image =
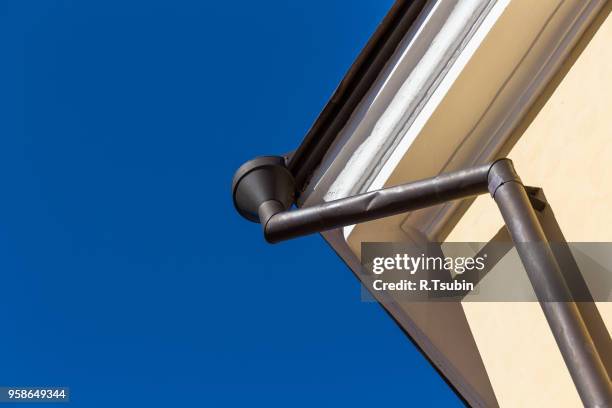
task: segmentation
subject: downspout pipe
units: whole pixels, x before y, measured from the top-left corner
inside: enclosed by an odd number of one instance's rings
[[[490,191],[502,215],[515,247],[524,266],[529,279],[574,383],[584,405],[588,407],[612,407],[612,386],[605,367],[577,305],[572,299],[572,295],[551,247],[538,219],[524,186],[509,162],[504,166],[493,167],[491,176],[496,175],[496,179],[490,185]]]
[[[509,159],[500,159],[492,163],[445,174],[430,178],[290,211],[295,195],[295,183],[282,158],[269,156],[255,159],[241,166],[234,177],[233,186],[234,205],[245,218],[262,224],[265,239],[271,243],[437,205],[450,201],[488,193],[493,197],[502,215],[570,374],[584,405],[588,407],[612,407],[612,386],[606,370],[577,306],[571,299],[571,293],[532,206],[526,190]]]
[[[269,242],[273,243],[309,234],[373,220],[388,216],[416,210],[458,199],[478,195],[487,192],[486,178],[490,166],[480,166],[427,179],[328,202],[320,205],[304,208],[294,211],[285,211],[276,213],[266,212],[265,217],[260,219],[263,227],[265,239]]]

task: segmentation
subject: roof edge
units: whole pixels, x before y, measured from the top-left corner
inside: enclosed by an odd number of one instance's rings
[[[397,0],[393,5],[351,66],[297,149],[290,156],[287,164],[289,169],[294,176],[298,193],[303,191],[308,182],[310,176],[321,161],[338,134],[380,73],[404,36],[412,26],[428,1],[426,0]]]

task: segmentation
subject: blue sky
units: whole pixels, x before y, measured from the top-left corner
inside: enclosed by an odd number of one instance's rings
[[[4,1],[0,2],[0,177],[3,195],[0,204],[0,319],[2,323],[0,385],[63,385],[71,387],[73,406],[306,406],[459,405],[458,399],[378,305],[360,302],[358,282],[318,235],[273,246],[265,244],[258,226],[240,219],[231,206],[230,188],[233,172],[243,161],[260,154],[279,154],[295,148],[389,7],[392,1],[237,2],[124,0],[86,1]]]

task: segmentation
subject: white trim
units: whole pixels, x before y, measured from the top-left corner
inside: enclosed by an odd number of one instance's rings
[[[406,129],[406,132],[400,143],[369,186],[368,191],[373,191],[383,187],[400,161],[406,153],[412,143],[421,132],[425,124],[432,114],[442,101],[451,87],[493,26],[497,21],[510,2],[512,0],[499,0],[492,9],[462,52],[459,56],[421,112],[411,126]]]
[[[301,205],[331,200],[366,191],[372,179],[380,172],[383,163],[391,154],[399,142],[404,128],[413,121],[446,75],[453,63],[461,54],[471,36],[495,1],[491,0],[440,0],[430,3],[414,29],[407,34],[381,74],[342,130],[315,173],[307,189],[301,196]]]

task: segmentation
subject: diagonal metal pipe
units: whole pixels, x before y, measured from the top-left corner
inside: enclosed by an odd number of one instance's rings
[[[612,407],[612,385],[606,369],[577,305],[572,299],[572,295],[555,256],[533,207],[525,188],[509,160],[493,167],[490,176],[490,192],[500,211],[551,330],[575,385],[584,405],[588,407]]]

